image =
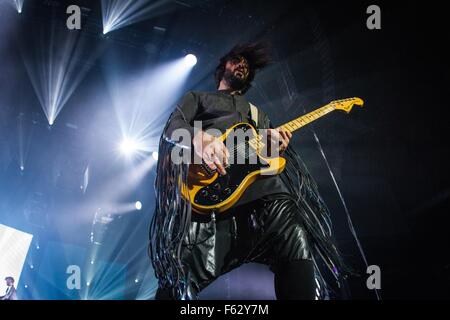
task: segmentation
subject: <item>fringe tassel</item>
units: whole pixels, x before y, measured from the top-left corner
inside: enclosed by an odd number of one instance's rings
[[[318,286],[319,292],[318,299],[327,299],[333,296],[343,298],[348,298],[346,279],[347,275],[355,273],[344,262],[332,236],[332,226],[330,212],[319,194],[318,187],[301,158],[291,147],[288,147],[283,156],[287,159],[287,164],[285,169],[281,175],[281,178],[288,188],[290,193],[303,215],[303,219],[310,238],[314,263],[316,271],[316,279],[319,283]],[[328,271],[326,276],[324,271]]]
[[[181,189],[182,183],[187,183],[188,171],[189,167],[188,164],[174,164],[171,160],[171,154],[176,145],[167,140],[163,136],[160,140],[159,149],[159,157],[157,165],[157,177],[155,182],[156,200],[154,215],[151,222],[149,235],[150,241],[149,249],[153,267],[160,287],[175,290],[172,294],[174,299],[182,299],[186,298],[189,286],[188,275],[186,274],[181,261],[181,247],[189,227],[191,219],[191,209],[190,202],[182,198],[181,193]],[[183,152],[183,148],[177,148],[176,151]]]

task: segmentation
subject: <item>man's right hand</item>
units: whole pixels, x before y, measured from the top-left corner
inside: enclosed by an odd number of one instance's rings
[[[226,173],[225,167],[228,165],[229,152],[226,147],[224,143],[219,139],[203,131],[199,131],[193,138],[193,146],[196,153],[204,162],[209,168],[213,170],[217,170],[221,175],[225,175]]]

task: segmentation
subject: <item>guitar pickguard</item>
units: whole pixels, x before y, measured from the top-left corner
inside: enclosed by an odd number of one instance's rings
[[[249,152],[253,152],[255,151],[246,141],[244,150],[240,147],[239,153],[236,149],[237,145],[235,143],[229,150],[234,152],[234,154],[230,160],[232,164],[226,169],[227,173],[223,176],[219,175],[212,181],[210,181],[198,190],[192,200],[195,205],[204,206],[214,206],[225,201],[233,195],[242,183],[246,176],[251,173],[270,166],[266,161],[258,156],[258,155],[250,161],[248,160]],[[245,123],[242,123],[235,126],[232,130],[235,134],[239,130],[249,135],[249,138],[253,138],[254,134],[252,130],[252,127]],[[229,131],[225,136],[233,139]],[[238,155],[242,156],[238,161]],[[233,141],[237,144],[237,139]]]
[[[200,189],[196,194],[193,200],[194,204],[205,206],[212,206],[222,202],[232,196],[246,176],[252,172],[269,167],[269,164],[262,159],[258,157],[256,164],[245,164],[233,165],[226,169],[227,174],[223,176],[219,175],[212,183]]]

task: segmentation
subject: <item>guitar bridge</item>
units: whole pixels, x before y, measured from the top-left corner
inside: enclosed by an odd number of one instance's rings
[[[215,170],[210,169],[210,167],[203,162],[201,166],[203,170],[207,173],[207,175],[211,176],[217,171]],[[223,167],[226,169],[227,169],[231,167],[230,163]]]
[[[208,165],[207,165],[203,162],[201,166],[204,171],[205,171],[207,175],[212,176],[214,174],[214,170],[210,169]]]

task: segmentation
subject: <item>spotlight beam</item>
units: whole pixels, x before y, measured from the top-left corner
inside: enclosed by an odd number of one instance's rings
[[[123,140],[132,138],[139,147],[129,148],[119,148],[126,152],[120,152],[123,154],[127,153],[133,149],[137,155],[148,156],[142,152],[151,153],[157,148],[160,132],[167,117],[167,113],[171,110],[178,99],[192,68],[192,65],[187,65],[185,56],[176,60],[142,72],[143,73],[130,77],[127,81],[123,81],[123,75],[109,72],[105,76],[112,100],[115,113],[121,133],[118,139]]]
[[[170,0],[160,0],[153,2],[146,0],[125,1],[121,0],[102,0],[101,3],[102,10],[103,32],[105,34],[109,32],[137,22],[163,14],[175,10],[179,4]]]
[[[28,155],[30,147],[31,139],[31,132],[32,128],[28,130],[24,123],[25,119],[24,120],[25,115],[24,113],[20,113],[18,117],[18,121],[17,125],[18,133],[17,135],[18,139],[18,149],[19,167],[21,171],[25,171],[25,165]]]
[[[21,44],[22,56],[30,79],[39,101],[50,125],[53,125],[58,115],[89,70],[92,64],[86,63],[80,66],[77,62],[80,55],[84,52],[88,52],[85,47],[85,44],[79,33],[68,32],[66,29],[57,29],[56,25],[51,25],[50,36],[43,36],[48,30],[38,30],[42,33],[36,35],[36,43],[31,44],[33,48],[27,48],[25,44]],[[89,58],[90,61],[95,60],[103,47],[98,47],[95,51],[91,51]]]

